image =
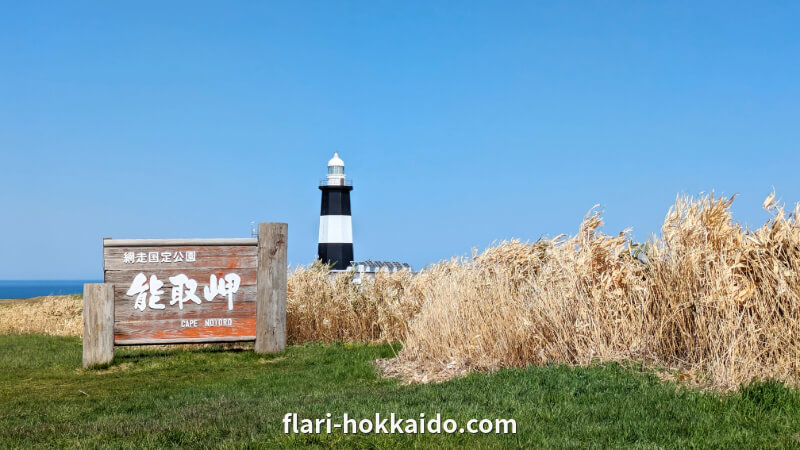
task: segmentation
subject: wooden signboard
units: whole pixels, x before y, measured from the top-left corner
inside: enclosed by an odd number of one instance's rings
[[[113,345],[125,345],[256,341],[256,352],[281,352],[285,346],[286,262],[287,225],[282,223],[261,223],[259,227],[259,237],[240,239],[105,239],[103,243],[104,285],[86,285],[84,292],[84,366],[106,363],[113,357]]]
[[[257,279],[257,239],[173,240],[104,240],[104,282],[114,284],[114,345],[238,341],[255,340]]]

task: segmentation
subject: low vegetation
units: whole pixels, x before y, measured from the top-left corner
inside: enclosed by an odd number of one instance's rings
[[[0,448],[73,447],[133,448],[196,447],[234,447],[295,448],[303,444],[319,448],[500,447],[531,448],[600,447],[700,447],[704,448],[795,447],[800,440],[800,393],[775,382],[749,384],[736,393],[724,394],[687,389],[615,363],[578,367],[555,365],[506,370],[490,375],[479,373],[442,383],[408,385],[378,375],[371,361],[390,358],[398,349],[385,344],[375,346],[353,343],[291,345],[284,354],[264,357],[241,345],[174,346],[158,348],[118,347],[113,365],[100,369],[82,370],[80,338],[29,335],[0,335]],[[473,418],[511,418],[517,422],[517,435],[429,434],[416,435],[362,434],[284,435],[282,419],[289,411],[310,419],[343,416],[363,418],[394,413],[403,418],[433,417],[437,412],[462,424]]]

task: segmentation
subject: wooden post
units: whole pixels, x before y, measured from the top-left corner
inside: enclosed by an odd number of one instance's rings
[[[113,359],[114,349],[114,297],[113,284],[107,283],[84,284],[83,309],[83,367],[87,368],[96,365],[109,363]]]
[[[284,351],[286,346],[286,312],[288,223],[258,223],[258,230],[257,305],[256,338],[254,347],[255,353],[276,353]]]

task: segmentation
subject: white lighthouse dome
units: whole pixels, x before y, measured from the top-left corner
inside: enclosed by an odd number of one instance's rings
[[[335,153],[332,159],[328,163],[327,172],[327,176],[325,184],[331,186],[342,186],[346,185],[346,176],[344,172],[344,162],[339,158],[338,153]]]
[[[344,163],[342,159],[341,160],[337,152],[335,152],[333,158],[329,160],[328,165],[328,167],[344,167]]]

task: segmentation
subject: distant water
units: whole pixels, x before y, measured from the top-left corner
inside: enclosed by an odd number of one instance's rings
[[[0,280],[0,299],[9,299],[26,298],[51,295],[64,295],[82,293],[84,283],[98,283],[103,281],[93,280]]]

